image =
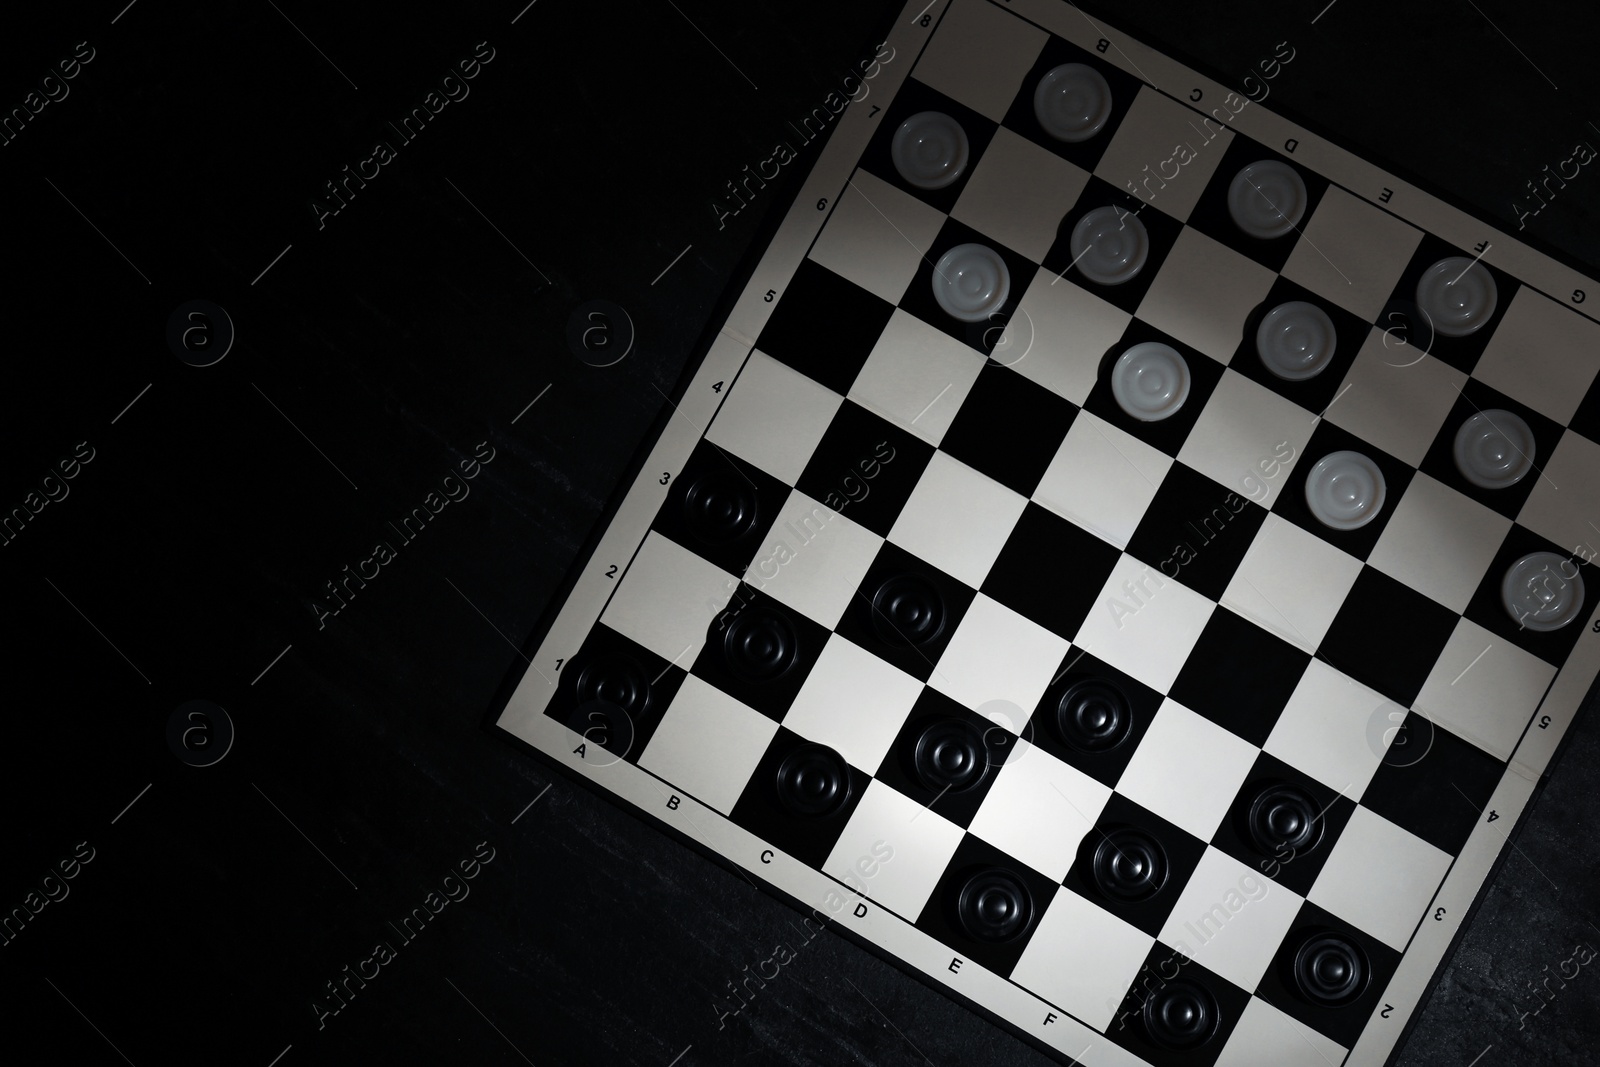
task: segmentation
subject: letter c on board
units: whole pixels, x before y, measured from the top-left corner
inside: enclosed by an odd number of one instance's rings
[[[760,856],[761,862],[765,864],[770,864],[773,854],[772,850],[764,850]]]

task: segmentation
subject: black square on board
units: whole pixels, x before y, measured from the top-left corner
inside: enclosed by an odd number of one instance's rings
[[[1415,472],[1413,468],[1324,418],[1318,422],[1272,506],[1273,512],[1357,559],[1365,561],[1376,545]],[[1364,525],[1352,530],[1340,530],[1326,525],[1312,514],[1306,499],[1306,483],[1315,465],[1328,455],[1342,451],[1355,451],[1372,460],[1383,476],[1385,485],[1384,502],[1374,517]],[[1286,561],[1285,566],[1295,566],[1297,561]]]
[[[808,258],[801,263],[763,329],[755,347],[839,394],[847,394],[892,314],[895,306]]]
[[[1250,312],[1244,323],[1242,342],[1228,364],[1232,369],[1314,414],[1321,415],[1330,407],[1358,353],[1371,335],[1371,326],[1362,319],[1305,288],[1280,276],[1274,282],[1265,300]],[[1298,381],[1284,379],[1268,369],[1258,352],[1258,333],[1268,313],[1282,304],[1294,301],[1304,301],[1321,309],[1334,324],[1334,353],[1325,367],[1313,377]]]
[[[1177,456],[1221,379],[1225,369],[1223,364],[1136,318],[1130,321],[1121,338],[1102,356],[1096,379],[1083,408],[1169,456]],[[1180,409],[1165,419],[1154,421],[1143,421],[1128,414],[1118,405],[1111,388],[1111,371],[1118,358],[1132,346],[1147,342],[1158,342],[1176,350],[1187,364],[1190,376],[1190,393]]]
[[[1302,906],[1256,991],[1261,998],[1303,1024],[1347,1048],[1353,1046],[1373,1014],[1400,961],[1401,953],[1307,900]],[[1348,952],[1358,961],[1366,979],[1333,1006],[1308,996],[1295,976],[1296,961],[1304,948],[1307,964],[1320,952],[1334,951],[1339,959]]]
[[[1008,731],[936,690],[924,688],[874,777],[956,825],[967,828],[981,806],[1000,769],[1015,747]],[[919,766],[919,747],[923,767],[942,747],[964,752],[974,742],[977,746],[970,785],[965,775],[951,778],[929,777]]]
[[[1468,497],[1503,515],[1515,519],[1539,480],[1545,476],[1542,472],[1563,435],[1562,427],[1544,415],[1474,379],[1468,379],[1422,462],[1421,470]],[[1480,413],[1488,414],[1492,425],[1496,409],[1509,411],[1523,420],[1532,432],[1534,447],[1529,470],[1519,481],[1505,488],[1482,488],[1467,480],[1455,463],[1454,442],[1463,425]]]
[[[1562,666],[1584,629],[1600,595],[1600,574],[1581,557],[1514,523],[1469,602],[1465,614],[1468,619],[1557,667]],[[1535,581],[1551,594],[1565,594],[1582,585],[1582,607],[1564,627],[1541,632],[1527,625],[1527,620],[1512,614],[1503,603],[1501,589],[1508,571],[1516,561],[1532,553],[1549,553],[1556,557],[1535,572]]]
[[[1486,807],[1505,770],[1504,764],[1468,741],[1411,711],[1401,722],[1406,744],[1397,748],[1394,740],[1360,800],[1361,805],[1452,856],[1458,854],[1478,820],[1487,818]]]
[[[1127,547],[1128,553],[1211,600],[1220,600],[1266,518],[1266,509],[1180,462],[1173,463],[1141,519]]]
[[[1597,376],[1569,423],[1569,428],[1592,443],[1600,443],[1600,376]]]
[[[796,488],[833,509],[847,512],[852,520],[885,537],[917,485],[934,451],[932,446],[848,399],[844,400],[796,483]]]
[[[651,528],[730,574],[742,575],[761,546],[791,491],[787,485],[751,464],[701,438],[672,484]]]
[[[1130,314],[1135,313],[1184,227],[1176,219],[1099,177],[1091,176],[1074,206],[1062,219],[1057,229],[1056,237],[1042,264],[1045,269],[1099,296],[1114,306]],[[1121,209],[1124,226],[1133,224],[1128,219],[1135,219],[1145,230],[1148,240],[1147,260],[1136,276],[1120,284],[1104,285],[1090,280],[1073,265],[1075,257],[1071,249],[1071,237],[1074,227],[1089,211],[1109,206]]]
[[[941,450],[1022,495],[1032,496],[1078,412],[1076,405],[993,360],[983,367],[941,443]]]
[[[1018,92],[1002,123],[1007,128],[1092,174],[1142,86],[1138,79],[1107,63],[1103,59],[1052,34],[1045,44],[1032,68],[1024,78]],[[1079,142],[1062,141],[1047,133],[1039,123],[1034,105],[1035,95],[1042,78],[1057,66],[1073,63],[1086,65],[1100,74],[1111,89],[1112,105],[1104,126],[1097,134]]]
[[[686,675],[685,671],[604,624],[596,622],[580,649],[560,668],[557,693],[543,714],[562,723],[579,735],[590,750],[603,749],[615,758],[636,764]],[[584,759],[603,765],[606,761],[593,752]]]
[[[951,948],[962,956],[1003,976],[1009,974],[1016,964],[1058,888],[1051,880],[979,838],[966,833],[915,922],[916,927]],[[1025,919],[1012,937],[1004,942],[982,941],[968,933],[959,916],[962,892],[973,880],[996,872],[1003,872],[1013,884],[1020,884],[1026,895]]]
[[[1302,897],[1307,895],[1356,807],[1355,802],[1266,752],[1260,754],[1210,844]],[[1284,834],[1285,828],[1299,825],[1310,827],[1303,835]],[[1308,809],[1312,818],[1303,818]]]
[[[882,123],[860,159],[860,166],[870,173],[946,214],[952,210],[994,135],[997,123],[934,89],[913,76],[906,80],[879,121]],[[894,165],[891,148],[896,131],[909,117],[925,111],[939,112],[955,120],[965,133],[968,144],[968,161],[965,168],[953,182],[941,188],[924,190],[905,180]]]
[[[1459,249],[1424,231],[1419,245],[1375,324],[1379,328],[1403,336],[1418,349],[1467,374],[1471,373],[1508,308],[1520,284],[1514,278],[1478,257],[1478,252]],[[1486,270],[1494,282],[1497,293],[1495,309],[1483,326],[1464,337],[1449,337],[1435,330],[1415,299],[1418,282],[1432,265],[1446,258],[1477,259],[1476,270]]]
[[[1292,157],[1273,150],[1235,131],[1205,190],[1187,220],[1187,224],[1274,272],[1282,270],[1329,185],[1326,179],[1297,163]],[[1305,184],[1308,193],[1302,219],[1282,237],[1264,239],[1249,236],[1234,222],[1228,207],[1229,190],[1237,175],[1247,166],[1262,161],[1275,161],[1292,167]],[[1195,125],[1198,132],[1209,138],[1217,137],[1219,126],[1214,118]],[[1196,148],[1204,151],[1197,142],[1189,142]]]
[[[1113,792],[1092,830],[1084,836],[1076,857],[1063,882],[1064,886],[1154,937],[1158,937],[1173,908],[1205,852],[1206,843],[1120,794]],[[1126,845],[1128,858],[1141,859],[1149,853],[1137,852],[1134,841],[1154,841],[1159,859],[1159,887],[1146,897],[1131,900],[1129,894],[1118,895],[1106,889],[1096,878],[1097,854],[1102,868]]]
[[[1458,616],[1448,608],[1365,564],[1318,648],[1317,658],[1406,708],[1412,704],[1457,625]]]
[[[1112,1041],[1154,1067],[1208,1067],[1215,1063],[1250,1001],[1250,994],[1176,950],[1158,942],[1153,945],[1105,1031]],[[1216,1012],[1215,1027],[1202,1045],[1180,1051],[1165,1046],[1152,1038],[1145,1023],[1147,1006],[1152,1015],[1158,1014],[1161,1003],[1170,997],[1183,997],[1197,988]]]
[[[920,681],[927,682],[976,595],[970,587],[895,544],[885,541],[835,628],[837,633]],[[898,615],[889,605],[891,599],[906,601]]]
[[[982,592],[1034,622],[1071,642],[1089,613],[1122,553],[1082,528],[1030,501],[983,582]]]
[[[1263,745],[1310,662],[1311,656],[1228,609],[1214,610],[1169,693],[1173,699],[1256,746]]]
[[[990,237],[953,219],[946,219],[933,243],[919,261],[915,275],[900,302],[900,307],[936,329],[988,356],[995,349],[1037,270],[1034,263]],[[955,318],[940,307],[934,294],[933,281],[942,257],[953,248],[970,243],[983,245],[999,255],[1009,272],[1009,290],[1005,301],[984,320],[968,322]]]
[[[711,618],[706,640],[690,672],[757,711],[781,722],[830,636],[826,628],[742,581],[722,611]]]
[[[780,725],[729,815],[732,821],[757,837],[812,868],[820,868],[833,849],[871,780],[866,773],[843,762],[842,757],[833,752],[830,762],[844,767],[849,793],[835,810],[817,814],[798,814],[783,802],[778,783],[786,761],[799,750],[812,750],[810,742]]]
[[[1164,700],[1162,694],[1118,669],[1076,647],[1068,651],[1020,736],[1107,786],[1114,788]]]

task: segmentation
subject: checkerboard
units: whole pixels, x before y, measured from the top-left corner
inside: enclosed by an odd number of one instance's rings
[[[1600,541],[1600,336],[1589,279],[1121,33],[1055,0],[918,0],[896,20],[871,96],[848,109],[708,350],[672,399],[672,417],[529,650],[530,667],[498,720],[502,730],[1004,1024],[1065,1063],[1300,1067],[1389,1060],[1600,670],[1599,580],[1586,562]],[[1480,411],[1514,412],[1532,432],[1534,469],[1513,486],[1481,489],[1458,470],[1451,448],[1462,422]],[[1433,331],[1411,301],[1424,270],[1451,255],[1476,261],[1499,295],[1488,323],[1463,337]],[[1172,417],[1146,423],[1123,411],[1108,380],[1115,357],[1141,341],[1169,345],[1188,365],[1189,395]],[[1290,165],[1306,185],[1304,217],[1285,237],[1249,238],[1230,219],[1227,188],[1241,168],[1266,159]],[[1332,362],[1308,380],[1280,379],[1256,355],[1261,316],[1288,300],[1316,304],[1336,328]],[[1349,449],[1371,458],[1387,486],[1377,517],[1353,530],[1325,526],[1308,506],[1305,479],[1318,458]],[[1085,212],[1110,205],[1139,220],[1149,238],[1146,266],[1123,285],[1098,285],[1075,269],[1068,236]],[[1093,68],[1111,89],[1111,115],[1098,135],[1067,143],[1044,132],[1031,104],[1041,77],[1068,62]],[[1512,563],[1539,550],[1570,559],[1581,602],[1569,626],[1526,627],[1501,604],[1501,581]],[[1011,281],[1003,306],[979,323],[953,319],[934,298],[935,263],[966,242],[997,252]],[[933,110],[959,122],[970,150],[959,178],[933,190],[909,182],[895,165],[890,140],[907,118]]]

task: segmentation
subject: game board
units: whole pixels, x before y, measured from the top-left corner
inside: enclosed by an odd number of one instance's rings
[[[1083,1063],[1303,1067],[1386,1063],[1415,1013],[1600,669],[1593,554],[1600,539],[1600,337],[1589,278],[1057,0],[918,0],[895,21],[868,97],[848,108],[594,546],[528,650],[529,665],[497,722],[510,735],[1061,1058]]]

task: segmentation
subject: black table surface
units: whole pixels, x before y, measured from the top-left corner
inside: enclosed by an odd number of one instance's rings
[[[1046,1064],[1043,1054],[832,932],[814,939],[743,1013],[718,1020],[718,994],[793,933],[796,911],[514,748],[486,726],[496,695],[695,346],[766,216],[787,206],[782,188],[720,226],[712,200],[869,53],[895,11],[881,1],[746,5],[728,0],[514,0],[436,5],[313,5],[300,0],[100,0],[6,18],[1,109],[23,108],[0,142],[7,222],[3,509],[50,497],[0,548],[0,581],[9,615],[2,792],[10,826],[0,909],[30,909],[0,944],[5,1062],[303,1064],[367,1062],[507,1064]],[[1600,135],[1593,5],[1350,0],[1202,5],[1156,0],[1101,16],[1237,81],[1281,40],[1297,49],[1267,101],[1402,169],[1511,231],[1525,183]],[[1600,976],[1546,982],[1580,943],[1600,944],[1595,880],[1600,722],[1584,716],[1397,1060],[1399,1064],[1596,1063]],[[1600,172],[1583,171],[1522,232],[1572,261],[1600,268]],[[634,351],[606,369],[577,362],[563,343],[568,314],[589,298],[621,303],[638,329]],[[235,333],[224,359],[203,368],[180,362],[166,340],[173,311],[194,298],[225,308]],[[221,705],[235,731],[224,759],[203,768],[179,761],[167,739],[175,709],[193,699]],[[475,454],[478,474],[410,541],[389,529]],[[336,614],[324,587],[370,557],[378,540],[397,550]],[[409,141],[389,128],[434,93],[436,115]],[[438,913],[411,941],[392,926],[426,903]],[[372,975],[340,1004],[327,991],[349,968]],[[217,720],[191,749],[223,744]],[[44,480],[77,453],[72,480]]]

